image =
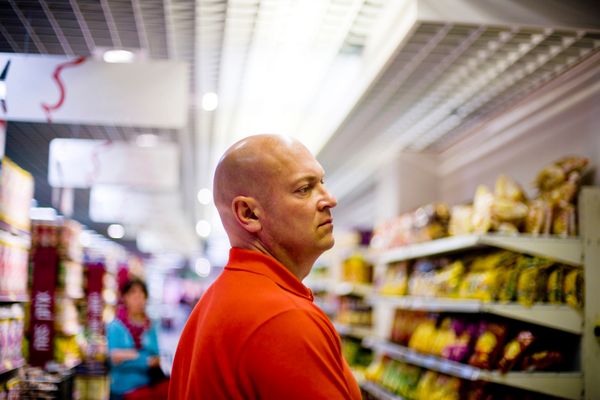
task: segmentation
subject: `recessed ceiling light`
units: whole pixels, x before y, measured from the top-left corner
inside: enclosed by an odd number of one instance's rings
[[[107,232],[109,236],[110,237],[114,239],[120,239],[124,237],[125,231],[123,226],[119,224],[112,224],[108,226]]]
[[[209,222],[205,220],[199,220],[196,225],[196,233],[201,237],[205,238],[209,236],[211,231],[211,227]]]
[[[202,100],[202,108],[206,111],[211,111],[215,110],[218,106],[218,96],[216,93],[212,92],[208,92],[203,95]]]
[[[211,202],[212,198],[212,193],[209,189],[205,188],[203,188],[198,191],[197,196],[198,201],[200,204],[207,205]]]
[[[194,272],[201,277],[207,277],[210,273],[211,269],[211,265],[209,260],[205,258],[201,257],[197,259],[196,260],[194,266]]]
[[[108,63],[128,63],[132,62],[134,58],[134,53],[128,50],[118,49],[111,49],[113,50],[108,50],[104,52],[103,56],[103,60]]]

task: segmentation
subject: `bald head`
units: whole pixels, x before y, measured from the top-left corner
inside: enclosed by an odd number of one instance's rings
[[[215,173],[213,190],[216,205],[219,210],[223,207],[229,208],[233,199],[239,195],[255,197],[265,197],[264,188],[264,183],[280,172],[281,161],[287,159],[292,153],[300,151],[308,151],[301,143],[294,139],[280,135],[264,134],[249,137],[241,140],[230,147],[225,153],[218,164]]]

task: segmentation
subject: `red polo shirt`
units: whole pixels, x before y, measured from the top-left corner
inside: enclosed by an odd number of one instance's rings
[[[360,391],[342,355],[339,337],[326,315],[313,302],[312,293],[291,273],[275,259],[255,251],[233,248],[225,270],[203,296],[194,309],[182,333],[174,361],[170,383],[169,400],[261,399],[266,400],[361,399]]]

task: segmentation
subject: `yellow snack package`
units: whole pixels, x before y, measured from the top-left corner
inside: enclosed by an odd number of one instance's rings
[[[441,269],[435,276],[436,295],[442,297],[456,297],[458,293],[459,287],[465,272],[465,266],[461,260],[457,260]]]
[[[566,273],[564,280],[564,298],[566,303],[571,306],[579,309],[583,307],[583,274],[581,270],[582,269],[574,268]]]
[[[564,299],[563,297],[564,291],[563,293],[564,274],[565,268],[561,265],[556,265],[550,273],[548,277],[547,286],[547,302],[554,304],[558,304],[563,303]]]

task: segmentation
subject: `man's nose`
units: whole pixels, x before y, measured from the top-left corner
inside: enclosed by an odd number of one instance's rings
[[[323,188],[323,198],[320,200],[319,205],[319,209],[322,210],[328,208],[332,208],[336,206],[337,204],[337,200],[327,189]]]

